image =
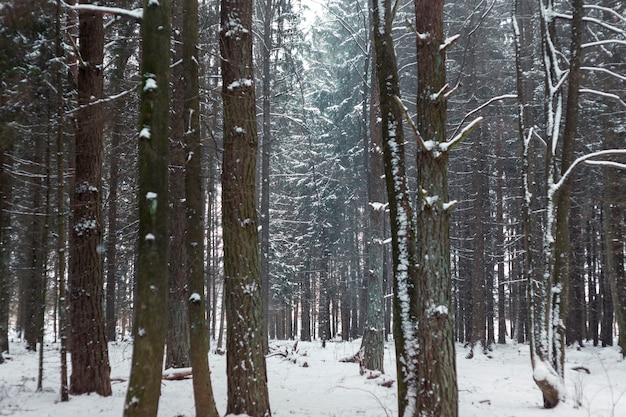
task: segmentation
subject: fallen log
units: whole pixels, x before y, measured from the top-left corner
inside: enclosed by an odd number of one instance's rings
[[[192,368],[169,368],[163,371],[162,378],[164,380],[183,380],[192,377]]]

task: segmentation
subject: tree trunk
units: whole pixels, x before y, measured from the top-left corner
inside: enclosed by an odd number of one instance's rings
[[[415,5],[416,31],[424,36],[417,36],[418,87],[417,92],[417,128],[425,142],[434,144],[432,148],[419,149],[417,155],[417,188],[422,200],[418,202],[417,227],[419,231],[417,242],[417,256],[418,272],[417,293],[420,306],[417,319],[420,327],[418,334],[419,351],[418,362],[418,372],[419,396],[415,415],[426,416],[458,416],[458,392],[456,372],[454,337],[454,320],[451,302],[451,289],[449,219],[447,172],[448,164],[448,149],[438,146],[445,143],[447,98],[440,95],[446,82],[444,37],[443,32],[443,0],[416,0]]]
[[[263,335],[265,353],[269,353],[267,327],[269,316],[269,305],[270,301],[269,292],[270,283],[269,279],[270,229],[270,167],[271,145],[271,85],[270,62],[272,47],[272,27],[275,4],[275,0],[264,0],[263,9],[263,39],[261,51],[262,55],[262,135],[261,158],[261,188],[260,211],[260,267],[263,301],[264,330]]]
[[[8,337],[9,315],[10,288],[11,284],[9,267],[10,263],[10,235],[9,231],[11,223],[11,219],[9,213],[9,205],[12,193],[12,181],[10,176],[5,167],[9,167],[9,162],[5,162],[5,155],[11,149],[13,140],[13,129],[4,126],[0,128],[0,365],[4,360],[2,354],[4,352],[9,352],[9,341]]]
[[[368,217],[368,232],[367,251],[369,255],[367,271],[367,308],[366,325],[362,341],[363,356],[361,365],[365,369],[384,372],[384,296],[383,292],[384,236],[385,211],[386,209],[383,178],[384,172],[382,149],[382,127],[379,121],[380,115],[380,89],[377,81],[376,64],[375,56],[372,60],[372,66],[370,103],[370,139],[367,149],[368,166],[367,179],[368,205],[367,209]]]
[[[185,177],[186,217],[185,221],[188,288],[190,296],[187,301],[189,318],[190,358],[193,374],[193,386],[196,417],[218,417],[213,391],[208,359],[209,344],[206,331],[204,278],[205,230],[203,218],[201,138],[200,125],[200,111],[198,69],[198,0],[183,0],[183,23],[182,27],[183,41],[182,67],[184,84],[184,106],[183,110],[185,131],[185,141],[187,153],[185,168]]]
[[[141,34],[143,49],[141,68],[142,77],[139,134],[139,224],[136,292],[133,355],[129,385],[124,406],[124,417],[157,417],[162,373],[163,351],[168,327],[167,311],[163,308],[168,303],[169,215],[168,176],[169,152],[169,79],[171,19],[171,0],[144,1]]]
[[[414,227],[412,209],[409,198],[405,166],[404,137],[402,126],[402,109],[399,102],[400,94],[396,56],[392,34],[393,17],[390,0],[382,2],[374,2],[373,7],[374,38],[377,81],[380,95],[383,156],[386,184],[390,213],[394,285],[393,313],[395,318],[393,324],[393,331],[396,348],[398,384],[398,399],[399,415],[410,416],[419,415],[418,406],[420,391],[420,384],[418,372],[418,355],[422,347],[418,340],[418,312],[420,299],[416,290],[418,277]],[[379,10],[380,5],[385,10]]]
[[[257,135],[252,46],[252,2],[244,0],[221,0],[220,51],[221,55],[224,147],[222,185],[222,205],[226,310],[228,327],[227,336],[227,361],[228,391],[227,414],[247,414],[253,417],[267,417],[271,415],[267,386],[267,377],[264,353],[264,336],[263,301],[259,268],[258,226],[255,189],[256,185]]]
[[[174,65],[171,70],[172,96],[170,102],[170,129],[169,198],[170,211],[169,219],[170,244],[168,314],[168,334],[166,342],[166,351],[165,368],[185,368],[190,366],[189,349],[189,321],[187,304],[189,299],[187,269],[187,258],[185,236],[186,207],[185,190],[185,162],[187,157],[184,140],[185,133],[189,128],[185,121],[184,90],[187,81],[183,77],[182,65]],[[172,13],[173,37],[172,54],[172,62],[179,62],[182,58],[182,43],[181,34],[183,14],[183,7],[182,2],[174,2]]]
[[[68,291],[69,291],[72,373],[70,379],[70,394],[79,394],[95,392],[103,396],[111,396],[110,370],[104,320],[102,308],[104,279],[101,260],[103,227],[102,201],[103,109],[101,103],[95,103],[103,97],[103,60],[104,32],[101,14],[81,13],[79,19],[80,54],[81,58],[78,73],[78,94],[77,131],[75,137],[75,166],[74,189],[71,193],[71,224]]]
[[[484,177],[486,168],[485,158],[481,144],[481,137],[477,135],[473,145],[474,156],[477,162],[473,175],[474,202],[473,229],[473,244],[472,291],[472,324],[470,344],[470,350],[466,357],[471,359],[474,355],[474,349],[478,348],[483,354],[487,353],[486,319],[485,274],[486,270],[485,263],[485,237],[484,218],[486,211],[487,196],[488,192]]]
[[[506,344],[506,336],[507,335],[505,305],[506,301],[505,296],[505,235],[504,212],[504,205],[503,178],[504,174],[502,165],[502,136],[498,135],[495,146],[496,160],[496,254],[497,268],[498,318],[498,344]],[[511,284],[508,284],[509,288]]]

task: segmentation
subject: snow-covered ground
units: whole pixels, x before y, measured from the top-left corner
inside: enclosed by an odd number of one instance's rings
[[[588,346],[580,350],[568,349],[566,382],[568,390],[568,400],[553,410],[543,410],[541,396],[531,377],[528,346],[510,343],[505,346],[497,346],[489,356],[477,355],[471,360],[465,359],[466,349],[457,344],[457,360],[461,417],[533,417],[537,416],[564,417],[626,417],[626,365],[616,348],[596,348]],[[270,401],[274,417],[299,416],[347,416],[383,417],[397,415],[396,385],[387,388],[358,374],[358,365],[338,361],[355,353],[361,344],[359,340],[350,343],[332,342],[322,348],[319,342],[307,343],[299,342],[296,363],[278,355],[267,358]],[[39,417],[121,417],[129,373],[132,348],[130,344],[121,342],[110,344],[113,396],[105,398],[94,395],[73,396],[68,403],[58,402],[59,370],[58,351],[56,345],[48,346],[45,353],[44,390],[36,393],[38,354],[25,352],[21,344],[12,343],[8,362],[0,366],[0,416]],[[162,394],[159,409],[159,417],[194,417],[191,380],[162,382]],[[226,393],[225,356],[211,354],[212,380],[219,412],[225,414]],[[386,350],[385,366],[388,378],[395,378],[393,344],[389,343]],[[295,342],[272,342],[273,346],[291,350]],[[580,366],[589,370],[591,374],[571,369]]]

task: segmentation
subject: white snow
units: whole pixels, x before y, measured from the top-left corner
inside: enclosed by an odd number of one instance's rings
[[[157,198],[157,193],[153,192],[147,192],[146,195],[146,199],[148,200],[152,200]]]
[[[189,300],[190,302],[197,303],[201,301],[201,295],[195,292],[190,295]]]
[[[154,241],[155,239],[155,235],[151,233],[149,233],[145,235],[145,240],[148,241]]]
[[[533,381],[528,345],[515,344],[508,340],[505,346],[497,345],[489,357],[479,354],[470,360],[465,358],[467,351],[461,344],[456,344],[458,375],[460,417],[549,417],[626,416],[626,364],[616,348],[593,347],[590,343],[579,351],[568,347],[565,384],[569,395],[565,402],[552,410],[543,410],[541,393]],[[319,342],[298,342],[299,361],[295,364],[279,356],[267,358],[270,402],[274,416],[324,417],[341,416],[381,417],[397,415],[397,384],[388,389],[377,384],[378,378],[370,380],[359,374],[358,365],[337,361],[358,352],[361,339],[351,342],[329,342],[323,350]],[[95,395],[72,396],[69,402],[59,403],[59,345],[48,342],[45,350],[43,392],[36,392],[36,382],[38,353],[29,352],[12,336],[8,361],[0,366],[0,415],[19,417],[48,417],[52,416],[75,417],[119,417],[124,407],[132,356],[131,342],[109,343],[113,395],[105,398]],[[162,381],[158,417],[194,416],[192,380]],[[212,381],[218,410],[222,416],[226,408],[226,356],[211,353],[209,359]],[[396,379],[393,341],[386,344],[384,362],[385,378]],[[284,349],[293,347],[294,342],[272,342],[271,346]],[[579,365],[590,370],[590,374],[571,370]],[[581,405],[576,409],[576,391],[580,389]]]
[[[157,84],[155,79],[153,78],[147,78],[144,85],[143,91],[149,91],[156,90],[157,88]]]
[[[146,139],[150,139],[151,135],[150,129],[148,126],[144,126],[141,130],[138,137]]]

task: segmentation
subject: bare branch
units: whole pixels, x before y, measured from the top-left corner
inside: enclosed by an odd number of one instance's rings
[[[615,94],[611,93],[604,92],[592,89],[586,88],[581,88],[579,93],[588,93],[597,95],[608,98],[614,99],[618,101],[622,106],[626,107],[626,102],[624,102],[622,98]]]
[[[451,150],[459,144],[479,125],[484,121],[483,117],[479,117],[475,119],[464,128],[455,136],[450,140],[444,143],[440,144],[441,151],[447,151]]]
[[[72,9],[80,13],[83,12],[89,12],[94,13],[105,14],[128,17],[140,22],[143,17],[143,9],[141,8],[130,10],[121,8],[113,7],[100,6],[87,4],[77,4],[79,5],[68,6]]]
[[[576,167],[583,163],[589,163],[593,164],[594,161],[587,161],[590,159],[602,156],[621,155],[626,155],[626,149],[612,149],[608,150],[604,150],[591,153],[587,154],[576,159],[570,166],[560,179],[552,187],[554,192],[558,191],[569,178]],[[614,167],[616,165],[623,165],[618,163],[612,163]],[[599,162],[611,162],[609,161],[596,161]],[[603,165],[601,164],[595,164],[598,165]]]
[[[400,108],[407,122],[412,129],[417,141],[421,151],[427,152],[430,150],[426,146],[424,141],[421,135],[408,113],[406,108],[398,96],[394,96],[395,101],[396,100],[397,104]]]

